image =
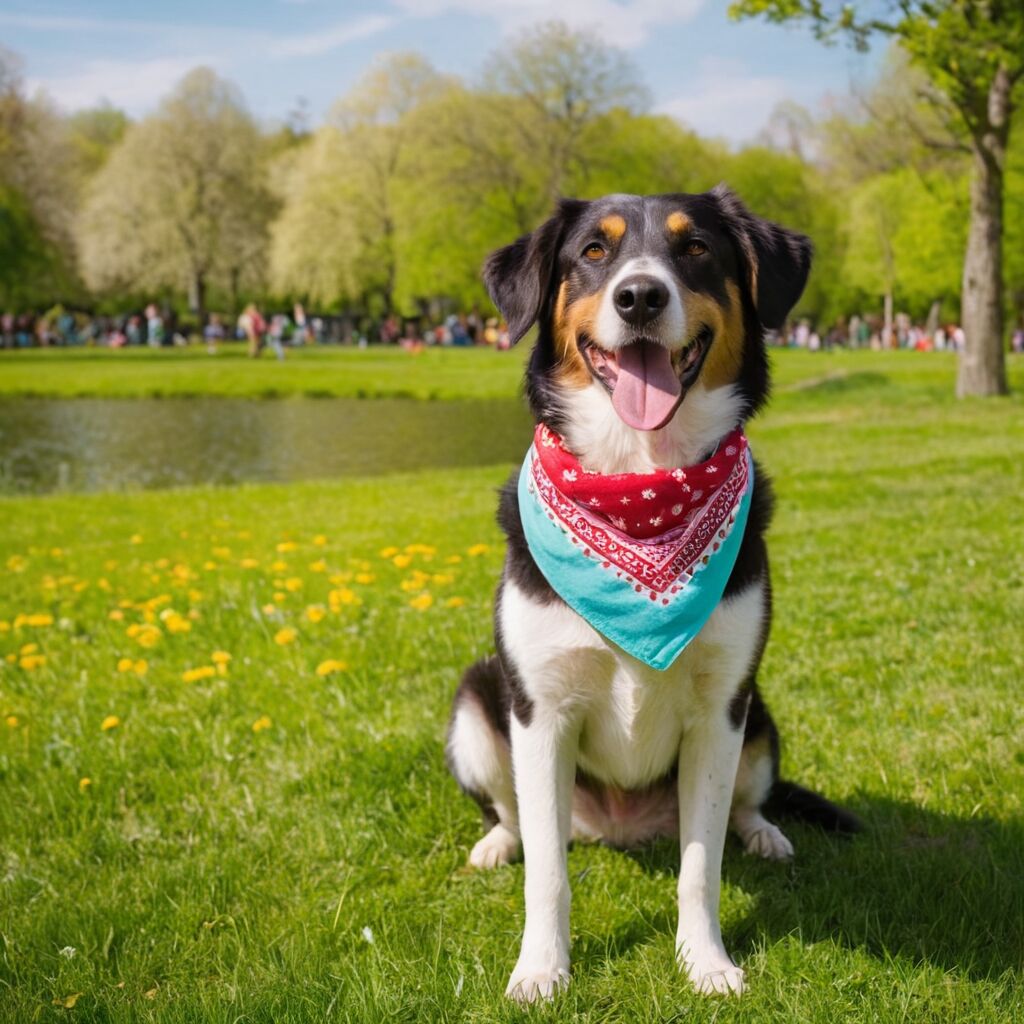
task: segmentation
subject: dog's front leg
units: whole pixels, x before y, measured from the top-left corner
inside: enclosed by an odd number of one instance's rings
[[[699,992],[740,992],[744,983],[744,972],[732,962],[722,942],[719,918],[721,863],[731,801],[743,739],[743,729],[732,726],[725,708],[719,706],[711,710],[684,735],[680,750],[678,782],[681,864],[678,884],[679,918],[676,942],[677,958]]]
[[[575,774],[577,726],[554,708],[543,710],[537,706],[529,725],[522,724],[514,714],[511,723],[511,747],[525,868],[525,899],[526,919],[520,954],[505,994],[525,1003],[552,996],[569,981],[569,923],[570,893],[567,864],[567,849],[571,820],[571,805]]]

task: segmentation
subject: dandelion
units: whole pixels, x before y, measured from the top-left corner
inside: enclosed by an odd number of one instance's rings
[[[259,567],[259,559],[248,557],[242,559],[239,564],[242,569],[254,569]]]
[[[296,592],[302,589],[303,585],[301,578],[295,577],[291,577],[287,579],[286,578],[284,586],[288,592]]]
[[[316,624],[323,620],[326,615],[326,610],[320,605],[308,606],[305,612],[306,618],[312,623]]]
[[[320,534],[313,537],[313,545],[321,547],[327,545],[328,541],[327,536]]]
[[[103,720],[101,724],[101,731],[107,732],[116,728],[121,725],[121,719],[115,715],[108,715]]]
[[[6,620],[0,620],[0,633],[9,632],[11,627],[10,623]]]
[[[325,560],[321,559],[309,564],[310,571],[317,573],[321,573],[325,572],[327,568],[327,564]]]
[[[292,627],[284,627],[277,632],[273,638],[275,643],[281,646],[287,645],[291,643],[296,639],[298,634],[296,629]]]
[[[462,555],[452,555],[445,558],[445,563],[453,565],[458,564],[462,562]]]
[[[78,785],[81,792],[83,792],[91,786],[92,782],[91,778],[87,777],[82,777],[79,781]]]
[[[133,545],[138,545],[143,542],[143,538],[141,534],[133,534],[130,539],[130,543]]]
[[[433,596],[427,591],[408,602],[410,606],[420,611],[424,611],[430,608],[434,602]]]
[[[490,551],[490,545],[482,543],[478,543],[471,546],[467,549],[467,554],[472,557],[477,557],[486,554]]]
[[[121,657],[117,663],[117,672],[124,673],[131,672],[133,669],[134,663],[132,659],[127,657]]]
[[[279,559],[272,563],[270,567],[273,572],[285,572],[288,568],[288,563]]]
[[[287,594],[283,591],[276,591],[273,595],[273,600],[279,603],[284,602],[287,598]]]
[[[258,733],[272,727],[272,721],[268,715],[262,715],[252,723],[252,730],[254,733]]]
[[[355,592],[348,588],[343,587],[330,591],[328,595],[328,600],[332,611],[338,611],[341,606],[347,606],[358,605],[362,603],[361,599]]]
[[[213,666],[208,665],[185,670],[182,674],[182,678],[185,683],[191,683],[214,677],[217,673],[217,669]]]
[[[413,559],[413,555],[403,554],[396,554],[391,559],[392,563],[398,568],[405,568],[409,566]]]
[[[346,662],[336,659],[326,659],[318,665],[315,671],[318,676],[324,677],[347,670],[348,666]]]
[[[456,608],[463,607],[466,602],[464,598],[459,596],[454,596],[447,599],[444,605],[449,608]]]
[[[370,584],[374,582],[376,577],[372,572],[360,572],[354,575],[355,582],[362,584]]]
[[[8,728],[14,729],[18,727],[20,723],[18,717],[12,714],[5,717],[5,721]]]
[[[54,620],[52,615],[45,613],[31,613],[27,614],[20,614],[15,617],[14,624],[14,628],[19,630],[22,626],[41,627],[52,625]]]
[[[399,549],[393,546],[389,546],[380,550],[379,554],[382,559],[391,559],[398,554]]]
[[[206,571],[211,571],[215,570],[219,568],[218,563],[211,560],[208,560],[203,563],[203,569]]]
[[[169,614],[162,614],[161,617],[169,633],[174,634],[190,632],[192,628],[190,621],[178,613],[168,609]]]
[[[227,560],[231,558],[231,550],[226,547],[215,547],[212,551],[213,556],[223,560]]]
[[[47,659],[44,655],[38,654],[23,655],[18,662],[21,668],[30,671],[45,665]]]
[[[273,615],[277,612],[277,608],[275,604],[271,603],[266,603],[261,608],[261,612],[265,615]]]
[[[449,573],[435,573],[431,578],[434,584],[439,585],[446,585],[451,583],[455,580],[453,574]]]
[[[436,549],[432,546],[420,543],[414,543],[405,546],[406,553],[413,554],[420,554],[428,558],[432,557],[436,553]]]
[[[288,553],[296,550],[298,546],[294,541],[285,541],[277,544],[275,549],[279,553]]]
[[[30,655],[38,652],[39,648],[38,643],[27,643],[22,645],[19,651],[20,655]]]
[[[136,675],[141,677],[146,675],[148,671],[148,662],[144,659],[137,659],[132,666],[132,670]]]
[[[211,661],[218,665],[229,663],[232,659],[231,653],[221,650],[217,650],[212,653],[211,657]]]

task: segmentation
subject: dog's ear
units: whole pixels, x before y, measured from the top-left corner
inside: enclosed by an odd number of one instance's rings
[[[483,270],[483,280],[491,298],[508,325],[510,344],[516,344],[540,317],[546,301],[552,294],[558,254],[565,232],[586,205],[584,201],[563,199],[552,217],[533,232],[492,253],[486,261]]]
[[[802,294],[808,278],[812,256],[812,243],[806,236],[754,215],[726,185],[720,183],[710,194],[725,219],[726,224],[736,243],[746,277],[746,284],[755,309],[762,324],[769,329],[780,329]]]

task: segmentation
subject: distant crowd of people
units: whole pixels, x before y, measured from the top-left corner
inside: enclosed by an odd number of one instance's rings
[[[257,304],[251,302],[236,319],[217,312],[208,314],[202,328],[181,321],[174,310],[150,302],[144,309],[119,315],[95,315],[58,306],[43,313],[0,313],[0,348],[92,345],[105,347],[185,345],[200,334],[210,353],[215,354],[220,343],[229,340],[245,341],[250,356],[257,357],[267,348],[282,360],[288,347],[330,343],[348,343],[365,346],[371,343],[396,344],[412,352],[429,345],[510,347],[507,325],[496,317],[484,318],[476,309],[467,313],[452,313],[435,323],[429,318],[400,318],[392,314],[379,321],[347,316],[308,315],[301,304],[295,304],[289,312],[279,311],[265,314]]]
[[[332,343],[397,345],[414,352],[428,346],[488,346],[501,351],[510,347],[508,325],[497,317],[485,317],[477,310],[450,314],[436,320],[426,317],[402,318],[392,314],[378,321],[342,315],[308,315],[301,304],[295,304],[289,312],[279,311],[266,314],[252,302],[235,319],[216,312],[209,314],[201,329],[181,321],[173,309],[150,303],[143,310],[115,316],[90,314],[58,307],[41,314],[0,313],[0,348],[90,345],[107,347],[185,345],[200,334],[210,353],[215,354],[220,343],[229,340],[243,341],[254,359],[267,348],[282,360],[288,347]],[[782,331],[769,334],[769,344],[813,351],[836,348],[867,349],[906,349],[922,351],[962,350],[965,339],[963,328],[957,324],[916,325],[908,314],[899,313],[888,328],[878,317],[854,315],[820,331],[807,320],[797,320]],[[1024,354],[1024,328],[1018,326],[1011,335],[1011,351]]]

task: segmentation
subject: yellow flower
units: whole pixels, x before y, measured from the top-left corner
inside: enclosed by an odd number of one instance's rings
[[[268,715],[261,715],[252,725],[252,729],[255,734],[272,727],[272,721]]]
[[[7,726],[12,729],[17,728],[19,724],[19,720],[17,716],[12,714],[7,716],[5,720]]]
[[[410,606],[420,611],[424,611],[430,608],[434,602],[433,596],[429,592],[424,592],[409,602]]]
[[[331,584],[335,586],[339,586],[351,581],[352,577],[352,573],[346,571],[335,573],[329,576],[328,579]]]
[[[325,535],[319,534],[321,535],[316,535],[313,539],[313,544],[317,546],[324,546],[328,543],[328,539]]]
[[[325,560],[321,559],[309,564],[310,571],[318,573],[326,572],[327,564]]]
[[[142,625],[139,629],[135,637],[140,646],[148,649],[155,647],[162,637],[162,633],[160,629],[154,625]]]
[[[109,731],[118,727],[121,723],[121,719],[115,715],[108,715],[103,720],[101,724],[101,731]]]
[[[23,572],[27,564],[27,560],[24,556],[18,555],[12,555],[7,560],[6,564],[8,569],[14,572]]]
[[[148,662],[144,659],[137,659],[132,666],[132,671],[138,676],[143,676],[147,674],[148,670]]]
[[[277,552],[284,553],[295,551],[299,545],[292,541],[285,541],[277,544],[276,547]]]
[[[88,777],[84,777],[79,780],[79,787],[80,791],[84,792],[88,787],[92,785],[92,780]]]
[[[118,672],[125,673],[132,671],[134,666],[134,662],[131,658],[123,657],[117,661],[117,668]]]
[[[217,650],[212,653],[211,657],[211,661],[218,665],[229,663],[232,659],[231,654],[225,651]]]
[[[5,661],[12,664],[17,661],[17,655],[13,652],[5,655]]]
[[[287,598],[287,594],[282,591],[276,591],[273,595],[274,601],[279,603],[285,601]]]
[[[406,546],[404,550],[410,554],[420,554],[428,558],[432,557],[436,553],[436,549],[432,546],[419,543],[413,543]]]
[[[231,551],[229,548],[220,546],[212,549],[212,554],[217,558],[224,560],[230,559],[231,555]]]
[[[362,603],[361,599],[355,592],[348,588],[339,588],[329,592],[328,597],[329,603],[332,610],[337,611],[342,605],[358,605]]]
[[[218,673],[215,667],[209,665],[185,670],[182,674],[183,681],[187,683],[191,683],[214,677]]]
[[[476,557],[488,553],[490,550],[490,545],[481,543],[470,546],[467,550],[467,554],[472,557]]]
[[[291,627],[284,627],[277,632],[274,637],[274,642],[279,645],[283,646],[292,643],[297,637],[297,630]]]
[[[39,654],[31,654],[22,656],[19,661],[20,667],[26,670],[33,670],[46,664],[46,656]]]
[[[31,613],[27,614],[20,614],[15,617],[14,624],[14,628],[17,629],[24,625],[36,627],[52,625],[54,620],[52,615],[45,613]]]
[[[30,655],[39,651],[38,643],[28,643],[21,646],[19,653],[22,655]]]
[[[429,575],[419,570],[415,570],[409,577],[400,582],[401,589],[407,592],[421,590],[429,578]]]
[[[248,557],[242,559],[239,564],[242,569],[254,569],[259,567],[259,561],[254,558]]]
[[[212,560],[208,560],[203,563],[203,569],[207,571],[211,571],[218,568],[218,564]]]
[[[114,609],[109,612],[108,617],[111,621],[122,621],[124,618],[124,612],[119,609]]]
[[[314,624],[322,621],[326,614],[326,612],[323,606],[318,605],[308,606],[305,613],[308,620]]]
[[[413,556],[406,554],[399,554],[394,556],[391,560],[394,565],[399,568],[405,568],[409,566],[413,560]]]
[[[264,615],[272,615],[276,613],[277,609],[274,603],[268,603],[262,606],[261,610]]]
[[[450,573],[437,573],[432,576],[432,582],[438,585],[446,585],[452,583],[454,580],[454,575]]]
[[[134,534],[130,539],[130,543],[134,545],[141,544],[143,540],[142,534]]]
[[[393,546],[390,546],[380,550],[379,554],[382,559],[391,559],[398,553],[399,549]]]
[[[368,572],[359,572],[354,577],[355,582],[362,584],[369,584],[373,583],[375,579],[375,574]]]
[[[288,563],[282,560],[276,560],[271,565],[271,570],[275,572],[285,572],[288,568]]]
[[[285,589],[290,592],[296,592],[303,588],[303,581],[297,577],[290,577],[285,580]]]
[[[466,602],[464,598],[458,596],[454,596],[447,599],[445,603],[446,607],[453,608],[458,608],[464,606]]]
[[[348,666],[346,662],[335,659],[327,659],[319,664],[316,669],[316,674],[321,677],[325,677],[335,673],[347,670]]]
[[[9,622],[6,620],[0,620],[0,633],[10,631],[11,627]]]

